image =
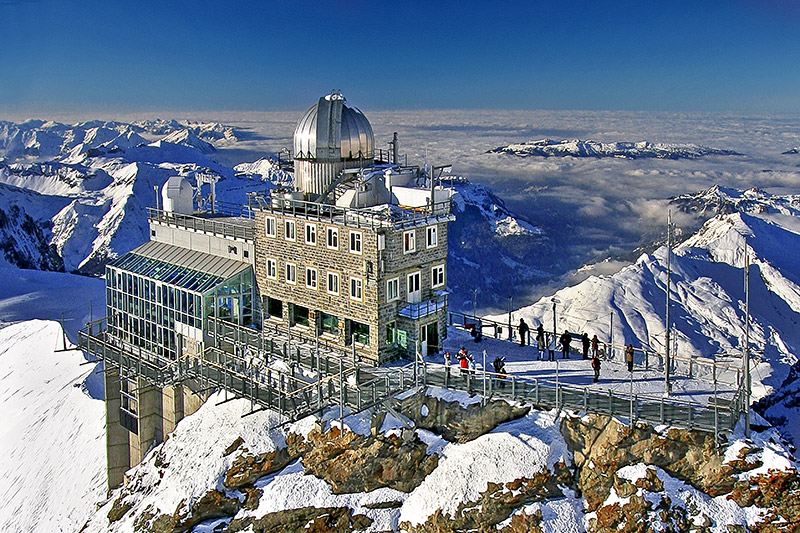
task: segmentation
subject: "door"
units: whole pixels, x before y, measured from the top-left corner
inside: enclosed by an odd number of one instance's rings
[[[421,302],[421,274],[418,270],[417,272],[412,273],[407,276],[407,285],[408,303],[417,303]]]
[[[426,352],[429,354],[436,354],[439,350],[438,327],[438,322],[434,322],[425,326],[426,331],[427,347]]]
[[[420,326],[419,334],[420,342],[419,341],[420,348],[420,352],[423,357],[426,357],[428,354],[428,329],[426,325]]]

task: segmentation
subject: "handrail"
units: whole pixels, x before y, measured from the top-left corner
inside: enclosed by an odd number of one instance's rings
[[[248,220],[248,224],[226,221],[225,218],[237,218],[235,217],[203,217],[172,212],[169,212],[159,209],[148,207],[148,220],[175,226],[203,233],[208,233],[252,242],[254,239],[254,229],[248,218],[242,217]]]

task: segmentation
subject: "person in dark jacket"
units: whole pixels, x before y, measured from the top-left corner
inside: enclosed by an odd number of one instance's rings
[[[525,322],[523,318],[520,318],[520,322],[518,327],[519,331],[520,339],[520,346],[524,346],[529,343],[529,325]]]
[[[599,357],[595,354],[591,361],[592,367],[594,371],[594,377],[593,382],[596,383],[599,381],[599,375],[601,364]]]
[[[559,340],[561,344],[562,348],[562,358],[567,360],[569,352],[569,346],[571,342],[571,335],[566,329],[563,334],[560,336]]]
[[[590,344],[590,340],[588,334],[584,332],[581,339],[582,343],[582,351],[583,359],[589,359],[588,353],[589,351]]]
[[[629,344],[625,350],[625,359],[628,367],[628,371],[632,373],[633,372],[634,356],[634,350],[632,344]]]
[[[591,343],[592,356],[593,358],[597,356],[598,355],[599,341],[596,334],[592,336]]]
[[[537,328],[537,334],[536,338],[537,346],[538,351],[540,360],[544,360],[544,356],[546,348],[545,335],[543,326],[540,322]]]

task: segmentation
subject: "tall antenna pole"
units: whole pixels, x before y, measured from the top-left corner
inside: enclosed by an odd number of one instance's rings
[[[747,239],[745,236],[744,245],[744,250],[745,254],[744,263],[745,285],[745,335],[744,358],[743,363],[744,367],[743,371],[745,382],[745,433],[748,438],[750,437],[750,404],[751,386],[750,363],[749,336],[750,323],[749,302],[749,268],[750,264],[747,243]]]
[[[666,317],[665,324],[666,328],[665,347],[664,375],[665,379],[665,396],[669,396],[671,388],[670,381],[670,363],[671,359],[670,354],[670,303],[671,281],[671,229],[672,225],[671,220],[671,209],[668,213],[667,252],[667,274],[666,297]]]

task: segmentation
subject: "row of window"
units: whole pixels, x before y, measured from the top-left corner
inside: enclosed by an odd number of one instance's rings
[[[350,253],[362,255],[362,246],[363,236],[360,230],[349,230],[348,239],[348,249]],[[326,248],[339,250],[339,227],[326,226],[325,241]],[[407,254],[416,252],[416,230],[412,229],[403,232],[403,252]],[[304,222],[305,244],[317,246],[317,223]],[[284,239],[290,241],[297,241],[297,221],[289,219],[284,219]],[[426,248],[435,248],[438,244],[438,229],[436,225],[426,226]],[[267,237],[277,238],[277,220],[275,216],[266,215],[265,220],[265,233]]]
[[[421,295],[421,275],[420,270],[407,275],[407,290],[410,300],[414,300],[415,293],[418,300]],[[431,267],[431,289],[444,288],[445,284],[445,264]],[[349,295],[352,300],[363,301],[363,279],[356,276],[350,276]],[[340,273],[328,271],[327,276],[326,293],[333,295],[340,295]],[[386,301],[388,302],[399,299],[400,291],[399,276],[386,281]],[[314,267],[305,267],[305,288],[315,290],[319,288],[319,281],[318,269]],[[286,262],[284,270],[284,279],[287,284],[297,285],[297,264],[292,262]],[[278,280],[278,269],[277,260],[270,258],[266,258],[266,278],[273,280]]]

